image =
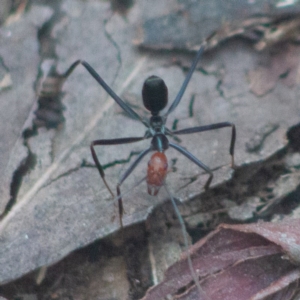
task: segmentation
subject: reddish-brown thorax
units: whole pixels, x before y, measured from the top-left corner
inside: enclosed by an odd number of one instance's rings
[[[167,158],[164,153],[160,152],[155,152],[151,157],[148,163],[147,180],[148,189],[148,193],[153,196],[157,195],[158,192],[160,188],[164,183],[165,178],[166,178],[168,166]]]

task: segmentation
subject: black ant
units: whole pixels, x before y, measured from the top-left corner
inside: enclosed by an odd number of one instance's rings
[[[166,107],[168,100],[168,90],[163,80],[156,76],[151,76],[145,80],[142,91],[143,103],[146,109],[150,111],[151,115],[150,119],[143,119],[120,98],[105,82],[87,62],[80,60],[74,62],[68,70],[69,75],[78,64],[82,64],[93,77],[130,117],[143,123],[147,128],[144,136],[140,137],[130,137],[114,139],[103,139],[92,141],[90,148],[93,159],[104,183],[112,196],[114,197],[113,193],[105,179],[105,173],[97,157],[94,147],[100,145],[117,145],[137,142],[145,139],[152,138],[150,147],[140,153],[136,159],[121,177],[116,187],[117,191],[120,223],[122,227],[122,218],[124,211],[120,187],[125,180],[129,176],[139,163],[149,152],[154,151],[148,163],[148,168],[146,180],[148,187],[148,193],[154,196],[158,194],[159,190],[164,183],[167,174],[168,164],[167,159],[164,153],[170,146],[185,156],[210,175],[204,187],[207,191],[213,178],[212,170],[204,164],[196,157],[179,145],[169,142],[167,135],[173,137],[179,134],[188,134],[212,130],[227,127],[232,127],[232,132],[229,152],[232,157],[232,169],[234,166],[234,148],[236,137],[236,132],[235,125],[229,122],[224,122],[172,131],[168,129],[165,125],[168,116],[178,105],[183,95],[200,58],[204,50],[203,44],[198,51],[196,56],[182,85],[175,99],[167,111],[163,116],[159,115],[160,111]]]

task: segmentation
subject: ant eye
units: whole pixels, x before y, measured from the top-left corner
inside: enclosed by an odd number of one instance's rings
[[[152,115],[156,115],[163,109],[164,109],[167,104],[168,100],[168,91],[167,87],[165,83],[160,77],[156,76],[150,76],[144,83],[142,91],[142,96],[144,105],[148,111],[149,110],[152,114]]]

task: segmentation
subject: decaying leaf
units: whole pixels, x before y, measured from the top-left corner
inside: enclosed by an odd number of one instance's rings
[[[32,87],[37,78],[39,58],[37,54],[38,45],[36,41],[31,45],[32,36],[37,39],[37,32],[32,25],[32,14],[39,17],[43,15],[35,12],[36,7],[32,6],[24,15],[26,22],[14,23],[11,32],[14,38],[17,30],[30,28],[32,32],[21,35],[31,46],[22,50],[25,54],[34,56],[24,68],[18,62],[19,52],[14,52],[18,47],[11,47],[1,54],[4,62],[12,75],[13,84],[11,88],[1,92],[0,110],[5,124],[1,129],[3,141],[0,161],[5,172],[1,174],[1,209],[6,212],[0,222],[0,283],[10,281],[41,266],[53,264],[71,252],[121,228],[117,219],[113,219],[115,212],[113,203],[94,165],[89,148],[91,141],[98,139],[118,138],[130,136],[143,136],[145,128],[119,111],[105,92],[82,67],[78,67],[66,81],[63,90],[65,94],[62,100],[65,110],[61,111],[65,121],[57,128],[38,127],[37,134],[25,140],[23,134],[23,125],[36,98]],[[281,85],[270,93],[258,99],[249,89],[246,75],[265,55],[254,51],[250,46],[239,40],[222,46],[216,51],[204,56],[200,66],[208,72],[195,72],[180,105],[170,116],[167,124],[168,128],[184,128],[226,121],[235,123],[237,128],[236,167],[264,160],[287,145],[285,135],[288,129],[299,121],[299,98],[297,89]],[[92,65],[121,98],[124,90],[131,95],[133,107],[141,107],[141,89],[144,79],[154,74],[163,78],[169,89],[169,102],[174,99],[186,75],[184,69],[170,64],[175,54],[169,53],[158,55],[138,51],[132,44],[135,23],[142,22],[135,10],[144,10],[146,4],[158,7],[147,1],[136,2],[131,13],[126,18],[112,12],[108,2],[65,0],[61,4],[61,18],[53,18],[49,34],[55,42],[55,56],[57,60],[57,72],[62,75],[76,59],[83,59]],[[231,130],[224,130],[183,137],[181,144],[209,167],[216,170],[212,186],[222,183],[231,178],[229,147]],[[144,181],[137,189],[131,188],[146,175],[147,157],[137,168],[122,187],[124,193],[125,227],[145,220],[156,203],[166,198],[164,194],[159,194],[159,199],[148,196]],[[166,154],[174,171],[168,174],[167,182],[174,196],[184,201],[201,193],[207,177],[200,169],[171,149]],[[149,141],[118,147],[97,147],[97,154],[105,168],[107,180],[114,190],[119,178],[133,161],[139,152],[149,146]],[[275,122],[279,127],[262,140],[257,151],[248,152],[246,144],[256,136],[259,129]],[[19,188],[16,192],[15,202],[10,202],[10,188],[12,183],[19,183]],[[42,28],[49,18],[44,18],[37,26]],[[28,167],[26,172],[21,173],[24,164]],[[17,69],[18,76],[13,76],[12,70]],[[194,59],[192,55],[185,58],[190,62]],[[25,85],[18,85],[25,78]],[[167,2],[161,1],[161,5],[167,6]],[[12,118],[16,123],[10,127]],[[30,126],[34,120],[30,118]],[[8,161],[9,168],[5,169]]]
[[[296,292],[300,275],[299,265],[300,261],[300,219],[291,219],[276,223],[260,222],[256,224],[242,225],[222,225],[216,230],[195,244],[189,251],[192,258],[194,268],[199,278],[202,288],[208,299],[220,300],[269,299],[291,299]],[[143,300],[161,299],[169,295],[176,296],[176,299],[206,299],[199,297],[187,264],[187,253],[185,253],[180,261],[172,266],[166,271],[164,281],[148,291]]]
[[[296,1],[277,1],[273,0],[253,1],[242,0],[221,2],[217,0],[194,1],[184,0],[179,1],[169,1],[167,6],[161,3],[153,4],[153,2],[146,4],[148,13],[143,16],[143,23],[138,29],[136,43],[141,46],[156,49],[189,49],[196,50],[203,41],[208,37],[213,36],[209,41],[209,47],[213,47],[230,38],[239,36],[250,39],[257,43],[256,48],[261,50],[287,40],[299,41],[300,26],[298,18],[300,11],[300,4]]]

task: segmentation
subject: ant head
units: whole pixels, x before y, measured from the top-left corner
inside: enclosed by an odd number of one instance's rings
[[[156,76],[151,76],[145,80],[142,91],[142,96],[144,105],[146,109],[150,111],[152,115],[158,115],[159,111],[160,111],[166,107],[168,100],[168,90],[166,85],[162,79],[160,77]]]

